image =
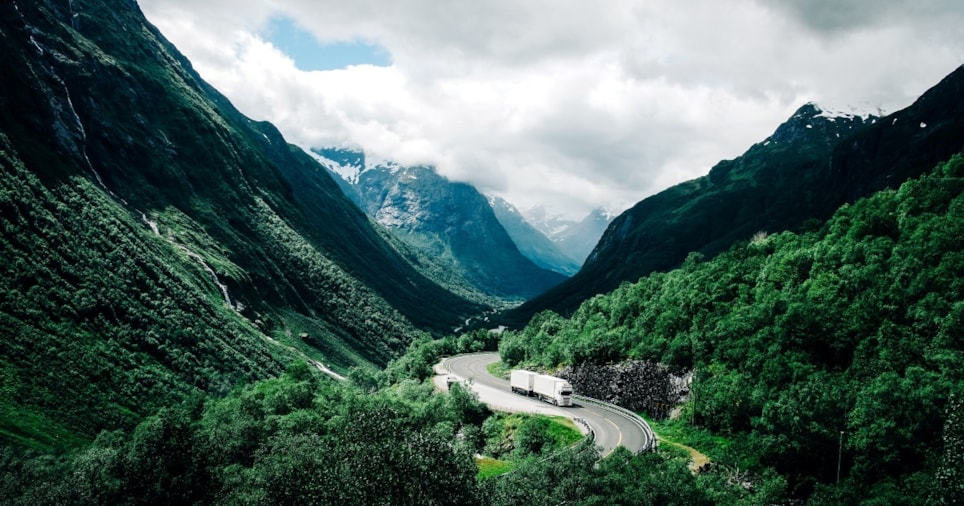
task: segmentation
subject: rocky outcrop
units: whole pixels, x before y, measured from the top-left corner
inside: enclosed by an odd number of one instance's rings
[[[688,398],[692,375],[688,372],[682,375],[676,374],[667,366],[658,363],[638,361],[630,361],[619,364],[605,365],[586,364],[566,367],[556,375],[571,382],[575,393],[606,401],[636,412],[644,412],[655,418],[666,418],[675,406]]]

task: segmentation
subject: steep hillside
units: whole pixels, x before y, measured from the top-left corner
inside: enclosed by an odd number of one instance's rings
[[[333,149],[317,149],[316,154],[331,161],[327,166],[342,177],[343,190],[370,216],[418,251],[430,272],[438,272],[437,265],[447,266],[447,279],[437,279],[444,283],[463,287],[467,285],[494,301],[519,301],[533,297],[564,280],[565,276],[541,267],[522,254],[498,219],[485,197],[469,184],[448,181],[429,167],[365,166],[364,159],[356,152]]]
[[[346,199],[326,171],[300,150],[287,144],[272,125],[247,120],[193,71],[189,63],[144,19],[135,2],[71,1],[17,1],[0,4],[0,147],[0,244],[3,259],[0,280],[0,378],[0,435],[44,448],[66,444],[74,437],[89,437],[101,428],[128,425],[144,414],[199,392],[226,392],[239,382],[278,373],[289,361],[306,354],[341,368],[356,364],[385,364],[425,329],[447,330],[478,308],[421,276],[380,237],[365,215]]]
[[[692,251],[710,258],[737,241],[749,239],[754,233],[798,230],[827,219],[840,205],[888,187],[893,188],[960,150],[964,142],[964,67],[960,67],[908,108],[879,119],[829,115],[811,103],[802,107],[768,139],[753,146],[738,159],[719,162],[706,176],[678,185],[642,201],[615,219],[577,275],[507,315],[506,322],[518,325],[545,308],[566,314],[595,294],[609,292],[624,281],[634,281],[651,272],[669,269],[680,264]]]

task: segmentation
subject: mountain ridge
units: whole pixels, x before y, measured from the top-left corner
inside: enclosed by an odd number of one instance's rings
[[[539,266],[569,276],[578,271],[580,262],[563,252],[561,248],[541,231],[528,222],[518,209],[510,203],[500,197],[488,196],[487,199],[497,218],[509,234],[522,253]]]
[[[651,272],[665,270],[680,264],[691,252],[711,257],[737,241],[748,240],[754,233],[799,230],[823,221],[842,204],[885,188],[892,187],[948,158],[964,144],[964,65],[957,68],[908,107],[879,119],[850,115],[830,117],[812,103],[805,104],[763,141],[755,144],[737,159],[718,162],[707,175],[680,184],[644,199],[614,219],[580,271],[567,281],[504,315],[504,323],[519,325],[539,311],[549,309],[566,315],[595,294],[609,292],[624,281],[634,281]]]

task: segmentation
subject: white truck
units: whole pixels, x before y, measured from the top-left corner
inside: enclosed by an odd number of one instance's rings
[[[571,406],[573,389],[569,383],[562,379],[525,370],[512,370],[510,376],[510,385],[513,392],[533,397],[537,397],[541,400],[560,406]]]

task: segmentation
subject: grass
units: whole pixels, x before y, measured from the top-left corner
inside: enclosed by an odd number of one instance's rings
[[[501,419],[502,429],[502,443],[497,446],[508,444],[510,448],[515,445],[516,432],[520,426],[528,422],[539,421],[545,421],[545,434],[550,441],[542,449],[539,456],[530,454],[521,456],[515,451],[510,451],[503,453],[496,458],[489,456],[477,456],[476,460],[479,471],[479,479],[486,479],[512,471],[522,461],[534,458],[540,458],[568,447],[582,440],[584,436],[578,429],[572,420],[563,416],[530,415],[526,414],[496,414]]]
[[[340,335],[324,320],[312,318],[290,310],[280,310],[276,318],[280,318],[280,322],[272,321],[271,336],[277,341],[295,349],[309,357],[322,362],[341,374],[346,374],[351,367],[359,365],[367,366],[373,365],[372,361],[365,357],[342,338],[344,334]],[[310,336],[307,342],[299,337],[302,333],[306,333]]]
[[[490,457],[480,456],[475,458],[479,470],[478,477],[482,480],[495,477],[509,472],[513,470],[515,466],[514,462],[495,459]]]
[[[656,434],[660,442],[685,450],[689,454],[691,461],[691,469],[696,469],[709,462],[716,456],[721,455],[730,444],[729,440],[689,424],[681,419],[662,421],[655,421],[651,419],[645,419]]]
[[[496,377],[504,379],[508,379],[510,375],[511,368],[507,366],[502,361],[497,361],[488,365],[486,368],[489,373]]]
[[[87,443],[88,441],[72,432],[65,427],[40,413],[9,404],[0,406],[0,417],[3,421],[0,425],[0,441],[10,441],[41,452],[50,452],[67,448],[77,447]]]
[[[568,446],[580,441],[583,437],[582,433],[571,419],[563,416],[553,416],[548,417],[550,424],[548,434],[560,446]],[[544,415],[535,415],[541,417]]]

